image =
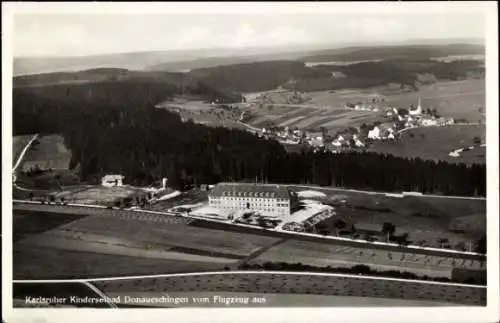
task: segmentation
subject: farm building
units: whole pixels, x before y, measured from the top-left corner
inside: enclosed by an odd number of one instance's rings
[[[372,130],[370,130],[368,134],[368,138],[373,139],[380,139],[380,127],[379,129],[376,125]]]
[[[421,120],[421,125],[425,127],[428,126],[434,126],[438,125],[438,123],[435,119],[431,119],[425,118]]]
[[[218,209],[227,210],[246,210],[259,211],[263,215],[271,217],[281,217],[288,216],[296,210],[299,206],[297,194],[285,187],[279,185],[246,183],[219,183],[210,192],[208,196],[210,206]]]
[[[105,175],[102,179],[101,184],[106,187],[121,186],[123,185],[123,182],[124,176],[120,175]]]

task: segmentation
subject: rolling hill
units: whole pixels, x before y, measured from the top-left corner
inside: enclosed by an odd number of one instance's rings
[[[319,62],[342,61],[361,61],[387,59],[427,59],[435,57],[442,57],[454,55],[485,55],[485,46],[477,44],[449,44],[447,45],[405,45],[391,46],[369,47],[356,47],[319,51],[311,55],[303,57],[301,60],[305,62]]]

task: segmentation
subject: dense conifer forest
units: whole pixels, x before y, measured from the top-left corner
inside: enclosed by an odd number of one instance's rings
[[[220,181],[254,180],[281,183],[330,185],[350,188],[387,191],[417,191],[425,193],[478,196],[485,196],[486,165],[474,165],[452,164],[414,159],[406,159],[363,152],[336,154],[320,152],[287,153],[279,143],[261,138],[245,131],[208,127],[190,122],[182,122],[178,115],[155,107],[156,103],[179,93],[180,89],[170,84],[158,82],[107,82],[19,88],[14,88],[14,135],[37,133],[61,133],[73,153],[70,168],[78,167],[81,180],[94,183],[105,173],[121,173],[129,184],[145,185],[167,176],[172,187],[183,188],[188,184],[214,183]],[[190,90],[209,96],[214,92],[205,85]]]

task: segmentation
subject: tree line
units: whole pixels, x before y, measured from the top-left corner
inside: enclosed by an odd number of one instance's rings
[[[152,183],[166,176],[171,186],[182,189],[188,185],[223,181],[256,180],[260,182],[310,184],[382,191],[416,191],[424,193],[451,195],[485,196],[486,170],[485,165],[450,164],[419,159],[408,159],[368,152],[348,152],[335,154],[325,151],[305,151],[298,153],[288,153],[278,142],[261,138],[248,132],[234,129],[208,127],[190,122],[183,122],[177,114],[155,107],[155,99],[172,94],[168,88],[163,88],[157,84],[150,86],[141,83],[140,87],[129,85],[122,88],[115,85],[100,93],[96,96],[97,86],[93,86],[91,95],[88,85],[66,85],[57,91],[51,87],[45,92],[43,87],[14,89],[14,134],[49,133],[62,133],[65,143],[72,152],[71,169],[78,168],[81,181],[98,182],[103,174],[118,173],[126,176],[126,182],[139,185]]]
[[[242,263],[237,269],[244,270],[284,271],[295,271],[331,273],[338,273],[349,274],[366,275],[384,277],[388,277],[404,279],[433,281],[444,282],[450,282],[482,285],[486,285],[486,275],[479,275],[473,271],[468,274],[466,270],[462,270],[466,273],[459,276],[452,276],[451,279],[447,277],[430,277],[426,275],[421,276],[409,271],[389,270],[378,270],[366,265],[355,265],[351,267],[332,267],[330,266],[322,267],[299,263],[273,262],[266,262],[262,263]]]

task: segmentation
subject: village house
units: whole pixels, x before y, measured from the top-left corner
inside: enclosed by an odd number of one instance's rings
[[[101,185],[106,187],[123,186],[123,182],[124,176],[120,175],[105,175],[102,179],[101,181]]]
[[[424,118],[422,119],[421,120],[420,124],[425,127],[432,126],[436,126],[438,124],[437,120],[434,119]]]
[[[332,141],[332,145],[335,147],[341,147],[343,143],[344,139],[340,134],[336,139]]]
[[[377,126],[376,125],[373,129],[368,132],[368,138],[371,139],[380,139],[380,128]]]
[[[353,140],[356,147],[363,147],[366,145],[362,142],[361,142],[356,134],[353,135]]]

